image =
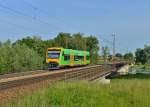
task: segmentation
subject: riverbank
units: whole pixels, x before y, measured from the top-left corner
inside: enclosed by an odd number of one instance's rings
[[[134,65],[130,68],[141,69],[150,69],[150,64],[146,64],[144,65],[140,64],[136,64]]]

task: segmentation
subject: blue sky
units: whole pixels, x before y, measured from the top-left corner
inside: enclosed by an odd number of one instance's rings
[[[80,32],[88,35],[92,34],[97,36],[100,40],[102,45],[109,45],[111,48],[111,44],[104,39],[111,41],[112,39],[111,33],[116,33],[116,38],[117,52],[135,51],[135,48],[142,47],[146,44],[150,44],[150,0],[0,0],[0,41],[7,41],[5,40],[10,39],[13,41],[20,39],[24,37],[32,35],[36,35],[42,37],[43,39],[47,39],[55,37],[58,32],[67,32],[71,33]]]

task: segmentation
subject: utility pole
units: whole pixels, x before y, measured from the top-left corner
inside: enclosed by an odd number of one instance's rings
[[[115,47],[116,43],[116,35],[114,34],[112,34],[113,38],[113,62],[115,59],[115,53],[116,55],[115,49],[116,45]]]

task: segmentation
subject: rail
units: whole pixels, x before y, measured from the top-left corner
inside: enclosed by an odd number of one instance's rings
[[[50,72],[44,72],[42,71],[41,73],[37,73],[29,75],[25,75],[21,76],[5,78],[0,79],[0,90],[2,90],[6,89],[23,85],[31,84],[46,80],[51,80],[56,82],[59,81],[66,81],[64,82],[68,81],[81,80],[89,80],[89,81],[94,79],[95,78],[108,73],[111,72],[115,71],[116,70],[115,66],[111,65],[94,65],[92,66],[87,66],[78,68],[74,68],[62,70],[58,70]]]

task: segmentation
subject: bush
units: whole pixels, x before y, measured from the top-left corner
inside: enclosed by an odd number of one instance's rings
[[[34,50],[29,48],[25,45],[18,45],[20,44],[13,45],[10,43],[5,43],[0,46],[0,73],[2,74],[6,73],[17,72],[29,70],[41,69],[43,66],[43,61],[42,57],[39,56]]]

